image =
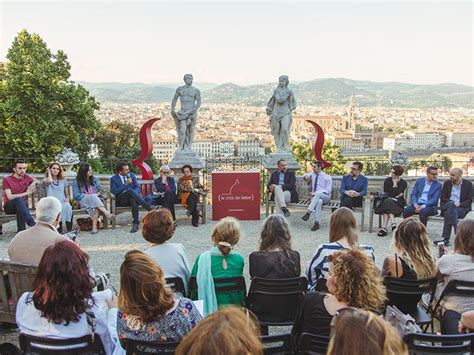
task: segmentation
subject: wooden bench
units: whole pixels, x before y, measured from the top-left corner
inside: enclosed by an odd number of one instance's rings
[[[36,205],[40,199],[46,196],[46,191],[45,187],[42,182],[39,182],[36,187],[36,191],[28,197],[28,205],[31,213],[34,218]],[[16,214],[6,214],[3,208],[3,201],[2,203],[3,194],[0,194],[0,224],[11,221],[16,220]],[[68,185],[68,195],[70,202],[73,207],[72,214],[73,212],[73,216],[82,215],[88,215],[86,209],[74,208],[74,204],[72,198],[73,195],[72,190],[72,185]],[[104,228],[107,229],[108,227],[108,222],[106,218],[103,219]],[[106,196],[104,199],[104,206],[107,206],[108,197]]]
[[[0,260],[0,269],[2,276],[0,280],[0,297],[1,301],[0,316],[0,322],[3,322],[15,324],[16,307],[19,299],[24,292],[31,291],[34,279],[36,276],[38,268],[35,266],[13,262],[6,260]]]
[[[297,203],[287,203],[287,207],[292,208],[298,208],[307,210],[312,198],[311,195],[311,187],[303,178],[303,176],[296,176],[296,188],[299,200]],[[323,205],[323,210],[330,210],[340,208],[340,194],[339,192],[341,181],[333,181],[331,199],[328,203]],[[352,210],[361,214],[360,230],[364,232],[365,218],[365,211],[366,199],[365,196],[362,200],[362,207],[356,207]],[[273,214],[275,205],[273,201],[270,201],[270,193],[266,193],[265,196],[266,216]]]
[[[203,192],[200,199],[197,204],[198,213],[201,220],[201,224],[206,224],[207,220],[206,207],[207,193]],[[143,196],[145,196],[153,192],[154,188],[154,180],[138,180],[140,186],[140,190]],[[120,207],[116,206],[116,196],[111,193],[110,204],[110,209],[111,213],[117,215],[121,213],[131,211],[130,207]],[[180,203],[175,203],[175,212],[188,210]],[[112,228],[116,228],[116,223],[115,218],[112,222]],[[141,206],[140,208],[142,211],[143,209]]]

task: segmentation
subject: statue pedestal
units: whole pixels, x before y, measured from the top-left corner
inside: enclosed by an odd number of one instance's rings
[[[177,150],[174,156],[170,162],[169,165],[175,174],[176,177],[182,175],[181,170],[182,167],[187,164],[191,165],[195,173],[204,168],[206,165],[203,159],[199,157],[198,153],[194,151],[190,150]]]
[[[301,167],[297,162],[291,152],[280,152],[276,151],[278,152],[271,153],[264,158],[263,163],[264,168],[268,170],[272,171],[277,169],[277,163],[280,159],[284,159],[286,161],[287,165],[287,169],[293,170],[293,171],[301,169]]]

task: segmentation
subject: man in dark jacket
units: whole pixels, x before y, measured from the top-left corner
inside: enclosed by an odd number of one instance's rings
[[[444,224],[443,228],[442,239],[438,240],[433,243],[437,244],[443,241],[448,247],[452,227],[456,234],[457,223],[458,219],[463,218],[471,211],[472,197],[472,183],[468,180],[462,178],[462,170],[459,168],[453,168],[450,172],[450,179],[444,182],[441,194],[441,212],[444,217]]]
[[[277,213],[283,213],[285,217],[289,217],[290,213],[285,203],[291,202],[294,203],[298,202],[298,197],[296,189],[296,177],[294,172],[287,170],[287,165],[285,160],[281,159],[278,162],[278,169],[271,174],[267,187],[272,194],[270,199],[275,201]]]

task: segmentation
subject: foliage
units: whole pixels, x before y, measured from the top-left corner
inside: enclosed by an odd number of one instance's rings
[[[449,172],[452,166],[452,161],[448,156],[441,154],[437,153],[433,153],[428,159],[427,164],[429,166],[435,166],[439,168],[442,172]]]
[[[22,30],[14,40],[7,54],[8,62],[0,67],[0,123],[0,155],[12,157],[29,157],[36,158],[32,164],[33,169],[43,169],[45,165],[66,147],[78,153],[83,160],[87,155],[96,132],[100,127],[100,122],[94,117],[94,111],[99,109],[99,105],[82,86],[70,81],[70,65],[64,52],[60,50],[53,54],[39,35]]]
[[[323,171],[331,175],[342,175],[346,173],[344,166],[346,159],[342,155],[340,147],[335,145],[328,141],[326,141],[323,147],[322,158],[333,165],[329,168],[327,168]],[[291,146],[293,154],[296,160],[301,167],[302,165],[302,172],[305,172],[307,166],[309,162],[315,160],[310,144],[305,142],[291,142]]]
[[[140,173],[138,168],[132,166],[130,161],[137,158],[140,152],[139,135],[139,129],[128,123],[115,120],[103,126],[95,138],[94,142],[97,146],[100,158],[101,164],[96,166],[97,172],[110,173],[114,173],[116,164],[122,161],[129,163],[130,169],[136,173]],[[154,172],[158,172],[157,161],[152,155],[146,162]]]
[[[366,175],[379,175],[383,176],[387,175],[390,171],[392,164],[387,160],[369,160],[365,162],[364,161],[363,173]]]

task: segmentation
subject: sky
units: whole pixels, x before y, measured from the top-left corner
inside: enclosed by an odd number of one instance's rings
[[[94,82],[137,82],[150,83],[181,82],[184,73],[192,73],[196,84],[200,82],[224,83],[231,82],[242,85],[277,82],[280,75],[287,74],[291,81],[305,81],[322,78],[336,77],[383,82],[392,81],[422,84],[451,83],[473,85],[473,2],[441,1],[306,1],[290,1],[236,2],[223,0],[207,2],[159,1],[10,1],[0,0],[0,61],[4,61],[8,50],[16,34],[23,29],[39,34],[53,51],[62,50],[67,54],[71,65],[71,79]]]

